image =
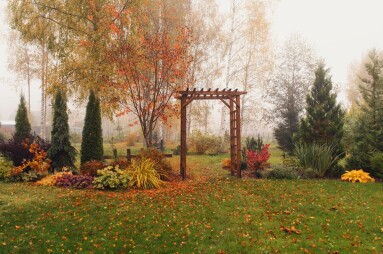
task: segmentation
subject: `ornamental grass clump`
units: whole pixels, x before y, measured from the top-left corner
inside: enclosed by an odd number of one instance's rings
[[[132,161],[132,165],[128,167],[127,171],[129,176],[131,177],[130,182],[130,187],[138,189],[144,189],[159,188],[162,182],[160,176],[155,167],[155,163],[150,159],[137,159]]]
[[[361,169],[357,170],[355,170],[347,171],[341,176],[341,180],[343,181],[356,182],[364,183],[375,182],[375,179],[370,176],[369,173],[365,172]]]

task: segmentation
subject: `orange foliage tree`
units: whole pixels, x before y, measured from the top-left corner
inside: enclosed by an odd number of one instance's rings
[[[111,94],[111,103],[118,103],[122,114],[131,112],[138,117],[147,148],[153,146],[153,131],[159,121],[165,122],[169,116],[178,113],[178,105],[174,98],[175,92],[186,87],[188,83],[188,71],[192,59],[189,54],[189,49],[191,38],[190,30],[181,22],[175,27],[175,22],[163,7],[157,8],[147,8],[135,9],[134,12],[127,10],[121,14],[110,8],[111,14],[115,16],[110,25],[113,41],[109,44],[108,53],[110,64],[114,66],[115,74],[104,87],[106,93]]]

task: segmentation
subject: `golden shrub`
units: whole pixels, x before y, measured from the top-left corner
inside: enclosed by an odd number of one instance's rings
[[[357,170],[355,170],[347,171],[341,176],[341,180],[343,181],[356,182],[364,183],[375,182],[375,179],[370,176],[369,173],[365,172],[361,169]]]

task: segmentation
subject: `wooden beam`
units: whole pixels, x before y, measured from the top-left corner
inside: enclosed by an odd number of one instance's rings
[[[241,119],[240,100],[240,96],[236,96],[236,111],[235,109],[236,117],[235,115],[236,123],[236,135],[237,139],[236,142],[237,142],[236,146],[237,152],[237,156],[236,160],[237,160],[236,166],[237,176],[239,178],[241,178],[241,169],[240,167],[242,159],[241,156]]]
[[[186,176],[186,159],[187,145],[186,140],[187,136],[186,127],[186,107],[185,102],[186,104],[186,100],[185,98],[181,98],[181,144],[180,163],[180,173],[182,177],[183,180],[185,180]]]
[[[227,103],[224,99],[220,99],[229,109],[230,107],[229,103]]]

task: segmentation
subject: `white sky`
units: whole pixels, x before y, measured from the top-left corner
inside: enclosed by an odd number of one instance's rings
[[[272,22],[272,32],[275,43],[281,44],[291,34],[298,33],[308,42],[312,45],[318,56],[325,59],[327,66],[330,67],[334,83],[343,84],[347,82],[348,69],[351,63],[359,61],[364,54],[374,47],[379,50],[383,50],[383,0],[279,0],[274,6]],[[20,88],[17,92],[14,85],[15,79],[7,68],[8,63],[7,44],[7,26],[5,18],[5,7],[8,0],[0,0],[0,120],[13,120],[19,101]],[[35,91],[32,95],[32,111],[39,111],[40,99],[37,82],[33,86]],[[228,5],[231,0],[217,0],[220,5]],[[26,92],[26,86],[22,89]]]

